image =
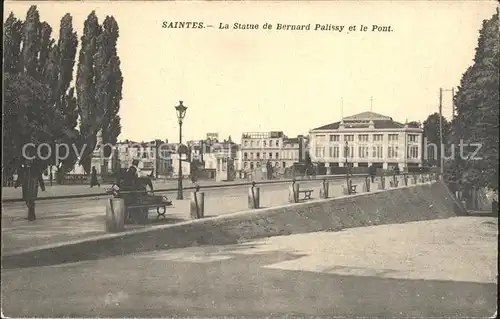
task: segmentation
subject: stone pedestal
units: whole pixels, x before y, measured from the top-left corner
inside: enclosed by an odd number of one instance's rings
[[[125,215],[126,209],[124,199],[120,198],[109,198],[106,204],[106,211],[105,226],[106,232],[120,232],[125,230],[124,223],[125,225]]]
[[[190,206],[190,215],[192,219],[199,219],[204,217],[204,192],[193,192],[191,193]]]
[[[260,188],[258,187],[253,186],[249,188],[248,195],[248,208],[253,209],[258,209],[260,206]]]
[[[370,192],[371,184],[371,179],[368,177],[369,178],[365,178],[363,182],[363,192]]]
[[[380,178],[380,182],[378,183],[378,187],[380,190],[384,190],[386,187],[386,178],[385,176],[381,176]]]
[[[299,201],[299,188],[300,190],[299,183],[297,182],[293,182],[289,187],[289,194],[288,199],[289,203],[298,203]]]
[[[325,199],[329,198],[329,182],[327,181],[323,181],[322,184],[322,186],[320,190],[320,198]]]

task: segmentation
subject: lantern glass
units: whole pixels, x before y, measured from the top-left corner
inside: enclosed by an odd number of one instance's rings
[[[183,120],[185,116],[187,108],[187,107],[183,105],[183,101],[179,101],[179,105],[175,107],[177,114],[177,116],[179,120]]]

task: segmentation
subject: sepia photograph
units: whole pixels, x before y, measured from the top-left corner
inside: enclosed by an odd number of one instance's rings
[[[491,0],[379,1],[19,1],[4,1],[3,54],[1,268],[1,315],[9,318],[496,318],[498,294],[498,199],[500,80],[500,45],[499,2]]]

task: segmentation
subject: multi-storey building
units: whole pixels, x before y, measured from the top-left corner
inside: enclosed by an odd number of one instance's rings
[[[204,164],[204,168],[209,169],[216,169],[222,167],[222,163],[224,163],[229,159],[234,163],[236,171],[241,169],[241,152],[240,145],[232,141],[231,136],[226,140],[218,140],[218,133],[207,133],[207,136],[205,140],[190,141],[187,143],[191,151],[191,158],[200,160]]]
[[[289,138],[281,131],[273,131],[271,132],[257,132],[243,133],[241,144],[242,162],[243,170],[252,170],[266,165],[269,160],[275,168],[286,168],[296,162],[303,161],[305,149],[305,139],[302,135],[296,138]]]
[[[310,154],[313,161],[323,163],[328,167],[340,167],[348,165],[355,167],[367,167],[372,164],[380,168],[389,169],[397,165],[402,169],[412,166],[422,166],[422,146],[423,130],[420,126],[404,124],[395,121],[390,117],[371,112],[365,112],[347,117],[339,121],[310,130]]]
[[[139,160],[139,168],[145,171],[153,171],[160,175],[167,175],[173,169],[173,159],[172,155],[177,152],[177,145],[168,143],[168,139],[164,141],[160,140],[156,140],[148,142],[136,142],[129,140],[117,142],[115,146],[116,149],[120,167],[127,168],[131,165],[133,160],[135,159]]]

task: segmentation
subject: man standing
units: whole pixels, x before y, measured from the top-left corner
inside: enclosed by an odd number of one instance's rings
[[[41,175],[41,171],[37,169],[36,165],[33,161],[29,161],[29,162],[21,166],[19,170],[18,182],[16,184],[16,188],[20,183],[22,187],[22,198],[25,202],[27,206],[28,210],[28,214],[27,218],[30,222],[36,220],[35,207],[35,201],[37,197],[38,193],[39,182],[43,192],[45,189],[43,179]]]

